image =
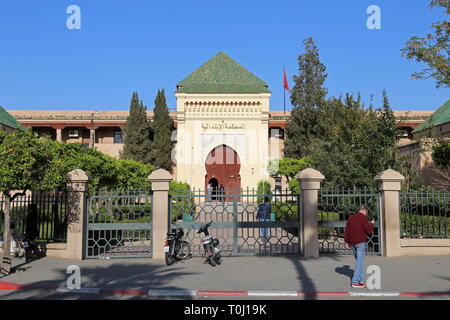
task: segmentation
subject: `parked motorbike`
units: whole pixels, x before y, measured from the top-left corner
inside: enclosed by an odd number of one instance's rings
[[[31,256],[31,251],[30,242],[29,238],[25,235],[22,235],[16,230],[14,222],[11,222],[10,227],[11,232],[10,253],[12,256],[21,258],[27,262],[30,260]]]
[[[212,237],[209,233],[208,229],[211,225],[213,221],[210,222],[200,227],[197,234],[204,233],[205,236],[201,239],[202,245],[203,243],[204,251],[205,263],[209,263],[212,266],[221,265],[221,251],[218,247],[219,243],[218,239]]]
[[[188,259],[192,257],[190,250],[190,246],[188,242],[181,240],[184,235],[184,231],[180,225],[176,224],[176,229],[172,229],[172,231],[167,233],[167,237],[165,241],[164,249],[165,257],[165,261],[168,266],[173,264],[178,261]]]

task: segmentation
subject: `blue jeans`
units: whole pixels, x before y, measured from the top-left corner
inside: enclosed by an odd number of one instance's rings
[[[266,237],[267,239],[268,233],[268,228],[263,228],[259,229],[261,230],[261,235],[262,237]],[[270,221],[270,219],[260,219],[261,223],[262,222]]]
[[[361,281],[365,281],[364,259],[365,255],[366,245],[368,245],[364,242],[357,244],[353,246],[351,246],[356,260],[356,263],[354,272],[352,280],[352,284],[356,284],[360,282]]]

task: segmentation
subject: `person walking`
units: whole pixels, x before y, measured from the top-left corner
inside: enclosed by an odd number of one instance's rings
[[[347,222],[344,233],[344,239],[346,244],[346,248],[352,248],[356,261],[354,273],[352,278],[351,285],[354,288],[365,288],[365,276],[364,259],[367,243],[367,237],[373,233],[374,225],[375,222],[373,218],[369,223],[367,216],[368,212],[368,207],[365,205],[360,205],[357,213],[350,216]]]
[[[224,184],[220,184],[219,192],[222,202],[223,204],[225,200],[225,189],[223,185]]]
[[[207,186],[207,191],[208,195],[207,197],[207,201],[211,201],[212,199],[212,195],[213,187],[211,183],[210,182]]]
[[[264,203],[260,204],[258,208],[257,216],[257,220],[258,219],[262,222],[270,221],[271,210],[271,206],[269,197],[268,196],[264,196]],[[266,239],[267,239],[268,233],[268,229],[269,228],[265,227],[261,229],[261,236]]]

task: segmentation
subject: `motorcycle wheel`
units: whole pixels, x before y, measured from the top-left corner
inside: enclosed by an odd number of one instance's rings
[[[216,253],[215,260],[216,264],[219,265],[221,264],[221,255],[219,252],[217,255]]]
[[[191,254],[190,253],[190,246],[188,242],[186,241],[181,241],[178,246],[179,248],[177,256],[178,259],[184,260],[190,258]]]
[[[208,262],[210,265],[214,267],[215,266],[216,266],[215,256],[214,255],[210,255],[208,258]]]
[[[171,253],[165,253],[165,261],[167,266],[169,266],[175,263],[175,259],[176,260],[174,256],[173,257]]]
[[[28,262],[31,258],[31,250],[30,248],[26,248],[25,251],[24,255],[25,257],[25,262]]]

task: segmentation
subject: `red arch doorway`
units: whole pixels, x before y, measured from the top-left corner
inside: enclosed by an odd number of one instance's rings
[[[218,199],[216,195],[218,195],[221,184],[227,190],[233,190],[235,194],[239,194],[241,185],[240,168],[240,160],[236,151],[228,146],[224,144],[216,147],[208,154],[205,164],[206,171],[205,182],[205,191],[209,182],[218,187],[213,192],[213,200]],[[228,195],[231,192],[227,192]]]

